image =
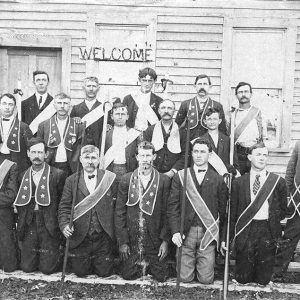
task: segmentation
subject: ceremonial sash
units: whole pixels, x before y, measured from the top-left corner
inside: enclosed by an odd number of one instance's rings
[[[104,169],[108,169],[106,168],[112,163],[116,156],[116,152],[117,153],[122,149],[119,149],[118,145],[112,145],[106,152],[104,158]],[[137,130],[133,128],[132,128],[127,131],[126,145],[125,149],[141,134],[140,131]]]
[[[8,149],[13,152],[20,152],[20,122],[17,117],[13,120],[13,121],[11,126],[9,130],[8,137],[6,143]],[[3,131],[2,124],[0,121],[0,129],[2,140],[3,138]]]
[[[153,212],[155,206],[160,177],[159,172],[153,168],[153,176],[152,180],[147,189],[142,195],[139,190],[142,189],[141,183],[139,177],[139,173],[138,175],[139,170],[137,168],[132,174],[130,180],[128,195],[128,200],[126,204],[128,206],[135,206],[139,201],[139,206],[142,211],[146,214],[151,216]]]
[[[176,154],[181,152],[179,128],[176,122],[173,122],[172,127],[169,138],[168,137],[167,143],[167,147],[170,152]],[[164,144],[164,139],[162,130],[162,126],[161,122],[159,122],[155,124],[152,137],[152,141],[151,141],[155,148],[155,151],[158,151],[163,148]]]
[[[0,168],[0,190],[2,187],[4,179],[9,171],[12,165],[14,165],[14,162],[11,161],[7,159],[6,159],[1,163]]]
[[[208,161],[211,166],[222,176],[227,173],[228,173],[228,171],[225,165],[220,157],[213,151],[212,151],[209,157]]]
[[[76,141],[76,124],[74,119],[68,117],[67,124],[67,128],[65,129],[63,137],[64,141],[64,146],[67,150],[72,151],[72,146]],[[48,148],[56,148],[61,142],[61,138],[57,124],[55,115],[49,121],[49,135],[47,143]]]
[[[149,104],[145,103],[140,98],[138,94],[137,94],[132,95],[132,96],[139,109],[140,109],[143,111],[143,115],[151,125],[152,125],[156,124],[159,120],[157,116]],[[150,96],[151,98],[151,95]]]
[[[288,202],[288,206],[289,206],[291,202],[295,208],[294,213],[289,217],[287,217],[287,219],[291,219],[295,216],[296,212],[297,212],[300,217],[300,208],[299,210],[300,203],[299,199],[300,195],[300,185],[297,186],[295,179],[295,177],[294,176],[294,181],[295,191],[292,193],[290,193],[290,198]],[[296,196],[298,196],[298,200],[296,200]]]
[[[97,205],[97,204],[103,197],[111,186],[116,176],[115,174],[111,172],[106,170],[104,174],[102,179],[96,188],[94,192],[86,197],[80,202],[75,206],[74,211],[73,221],[77,220],[79,218],[95,206]],[[77,175],[80,176],[80,174]]]
[[[54,104],[54,100],[52,100],[46,108],[33,120],[29,126],[33,134],[33,135],[37,132],[39,124],[44,121],[52,117],[56,112],[56,110],[53,104]]]
[[[205,250],[210,243],[215,240],[217,243],[217,248],[219,241],[219,227],[218,223],[219,219],[215,220],[211,212],[207,206],[205,202],[199,193],[196,187],[194,182],[189,168],[188,170],[187,168],[186,194],[194,210],[197,214],[201,220],[206,229],[205,233],[201,241],[200,246],[200,250]],[[184,170],[178,171],[179,177],[183,187]]]
[[[263,185],[261,186],[256,195],[254,201],[252,201],[239,217],[236,224],[235,229],[235,235],[234,239],[248,226],[253,219],[256,214],[260,209],[266,200],[267,202],[269,198],[273,192],[280,178],[281,177],[277,175],[272,173],[269,173]]]
[[[50,194],[49,186],[50,166],[45,163],[44,169],[40,180],[36,188],[35,193],[35,201],[38,205],[45,206],[49,206],[51,201]],[[30,167],[23,176],[21,184],[16,199],[14,203],[15,206],[24,206],[28,204],[31,200],[32,194],[32,167]]]
[[[259,109],[255,107],[251,106],[251,107],[244,119],[238,124],[234,131],[234,139],[236,143],[238,139],[245,129],[249,124],[252,120],[256,118],[259,112]]]
[[[86,122],[86,128],[88,127],[98,120],[104,116],[104,110],[103,103],[99,103],[101,104],[96,107],[96,108],[92,110],[82,118],[82,122]],[[107,108],[109,112],[110,111],[112,107],[111,105],[106,105],[106,110]]]

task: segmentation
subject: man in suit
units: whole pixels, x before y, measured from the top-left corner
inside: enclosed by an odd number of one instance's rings
[[[29,142],[27,153],[33,165],[20,175],[21,181],[18,193],[14,203],[18,212],[18,222],[17,226],[18,238],[20,243],[21,257],[20,267],[25,272],[32,272],[38,270],[45,274],[51,274],[59,270],[61,259],[60,247],[61,241],[61,234],[58,226],[57,215],[58,206],[61,196],[66,176],[64,172],[48,165],[45,161],[47,154],[47,147],[44,141],[39,138],[32,138]]]
[[[209,76],[205,75],[198,75],[195,80],[194,86],[198,94],[193,98],[182,102],[179,109],[175,120],[178,125],[182,127],[187,127],[187,117],[190,122],[191,140],[192,140],[204,134],[207,128],[203,120],[204,117],[208,108],[217,108],[220,112],[221,123],[220,124],[219,129],[223,134],[227,133],[225,116],[222,104],[213,100],[209,96],[211,85],[211,80]]]
[[[99,81],[97,77],[88,77],[84,79],[83,89],[85,93],[85,100],[77,105],[73,106],[70,116],[71,118],[75,118],[77,122],[83,121],[87,121],[86,136],[85,138],[86,140],[85,144],[89,144],[94,145],[100,149],[101,149],[101,143],[103,127],[104,115],[104,105],[106,109],[110,109],[108,107],[109,104],[105,105],[106,104],[97,100],[97,95],[100,88]],[[108,117],[108,123],[112,123],[111,122]]]
[[[276,247],[282,238],[282,231],[280,221],[285,218],[287,206],[287,193],[285,180],[279,176],[266,170],[266,166],[268,155],[268,150],[263,143],[259,143],[250,148],[248,158],[251,163],[251,168],[250,172],[234,180],[232,184],[232,190],[230,206],[230,239],[236,253],[236,263],[235,278],[238,282],[243,284],[253,282],[263,285],[267,285],[272,277],[276,251]],[[225,234],[221,247],[226,251],[225,244]]]
[[[121,276],[127,280],[132,280],[140,277],[148,271],[158,281],[165,281],[168,275],[168,266],[166,257],[168,252],[168,245],[169,237],[167,228],[166,211],[166,204],[169,191],[170,179],[165,175],[160,173],[151,166],[155,158],[154,147],[151,143],[144,141],[139,144],[137,159],[140,167],[133,172],[125,174],[121,179],[118,190],[118,194],[115,213],[115,226],[120,255],[122,260],[121,267]]]
[[[11,94],[7,94],[3,94],[0,98],[0,111],[1,115],[0,126],[0,157],[3,159],[7,159],[12,161],[17,164],[18,172],[22,172],[27,169],[30,165],[30,161],[26,153],[28,141],[32,136],[32,133],[29,127],[26,123],[20,121],[15,113],[16,101],[15,97]]]
[[[49,105],[53,98],[47,91],[49,83],[49,75],[44,71],[37,71],[39,70],[33,72],[33,84],[35,85],[36,91],[33,95],[21,102],[21,116],[22,122],[26,123],[26,124],[30,125],[35,118]]]
[[[155,146],[156,158],[153,163],[153,165],[160,173],[164,173],[171,178],[179,171],[177,170],[183,169],[184,165],[184,154],[186,137],[186,131],[183,129],[179,130],[177,123],[173,121],[173,117],[175,110],[175,104],[170,100],[163,100],[159,105],[158,111],[161,119],[157,124],[149,126],[144,133],[144,140],[151,142]]]
[[[133,128],[126,127],[126,122],[128,119],[128,114],[127,107],[122,103],[115,103],[112,109],[111,117],[115,125],[108,131],[106,135],[105,154],[104,158],[105,164],[105,168],[113,172],[118,176],[116,178],[118,183],[122,175],[126,174],[125,173],[134,171],[137,167],[136,153],[138,141],[138,137],[141,133]]]
[[[37,136],[43,139],[47,145],[48,149],[48,155],[45,162],[56,168],[63,170],[68,176],[76,171],[79,155],[80,154],[76,152],[80,142],[79,140],[82,133],[82,125],[75,122],[75,119],[69,117],[69,113],[71,101],[70,97],[64,93],[60,93],[54,97],[54,106],[56,110],[56,114],[52,117],[39,124]]]
[[[199,282],[206,284],[212,283],[214,279],[215,249],[219,244],[219,230],[221,234],[224,229],[226,211],[227,195],[227,188],[222,177],[208,166],[208,159],[211,154],[212,148],[209,141],[199,138],[192,143],[192,154],[193,166],[187,169],[186,195],[183,237],[180,233],[182,192],[184,175],[184,170],[181,170],[173,177],[171,190],[168,202],[167,215],[173,242],[178,248],[182,246],[181,269],[180,277],[182,282],[191,282],[195,276],[195,267]]]
[[[162,99],[151,91],[157,78],[157,73],[152,69],[148,67],[140,70],[139,73],[140,90],[128,95],[124,98],[123,102],[128,108],[129,117],[127,123],[127,127],[134,128],[142,132],[147,129],[149,125],[153,125],[160,120],[160,116],[158,110],[159,105]]]
[[[114,268],[114,243],[115,239],[114,228],[114,213],[116,193],[115,179],[116,175],[110,171],[98,169],[99,161],[99,149],[92,145],[86,145],[81,150],[80,160],[83,170],[74,174],[67,178],[59,208],[58,215],[59,225],[62,232],[65,237],[70,239],[70,244],[71,270],[78,276],[82,277],[91,274],[96,274],[101,277],[106,277],[112,275]],[[69,226],[72,202],[75,193],[77,195],[75,204],[73,221],[74,226],[70,228]]]

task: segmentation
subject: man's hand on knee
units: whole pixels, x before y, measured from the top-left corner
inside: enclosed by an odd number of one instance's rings
[[[173,233],[172,241],[177,247],[181,247],[183,242],[183,239],[185,239],[185,237],[183,234],[182,238],[179,232],[174,234]]]
[[[74,227],[70,228],[69,225],[68,226],[67,224],[63,230],[63,234],[67,239],[68,237],[69,239],[70,235],[71,237],[74,231]]]
[[[163,260],[167,255],[168,253],[168,243],[165,241],[163,241],[160,246],[158,254],[159,258],[160,256],[159,261]]]
[[[130,247],[126,244],[124,244],[120,246],[119,249],[120,256],[122,260],[127,260],[130,254]]]
[[[224,241],[221,242],[220,251],[223,256],[225,256],[226,252],[227,250],[228,252],[228,248],[226,246],[226,242]]]

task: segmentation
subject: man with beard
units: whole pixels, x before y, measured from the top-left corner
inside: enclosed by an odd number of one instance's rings
[[[168,243],[169,237],[167,228],[166,213],[166,205],[169,192],[170,179],[165,175],[160,173],[151,166],[155,158],[154,147],[151,143],[144,141],[139,144],[137,158],[139,166],[135,171],[125,174],[121,179],[119,186],[115,214],[115,226],[120,255],[122,260],[121,267],[121,276],[127,280],[132,280],[140,277],[148,271],[157,281],[165,281],[168,275],[168,266],[166,257],[168,252]]]
[[[235,89],[235,93],[237,98],[239,102],[239,107],[232,113],[235,114],[234,121],[234,138],[236,146],[239,162],[241,176],[242,175],[250,171],[251,166],[248,157],[249,149],[254,145],[260,142],[263,142],[263,128],[262,115],[260,109],[251,105],[250,101],[252,94],[252,88],[250,84],[245,82],[240,82]]]
[[[59,249],[61,242],[61,234],[58,226],[57,215],[58,206],[61,196],[66,176],[64,172],[48,165],[45,161],[47,154],[47,147],[44,141],[39,138],[32,138],[29,142],[27,153],[33,165],[23,173],[21,177],[22,179],[16,199],[14,203],[18,212],[18,222],[17,227],[18,237],[20,244],[21,258],[20,267],[25,272],[32,272],[38,270],[45,274],[50,274],[57,271],[60,265],[61,257]]]
[[[205,75],[198,75],[195,80],[194,86],[198,94],[193,98],[182,102],[179,109],[175,120],[178,125],[185,128],[187,127],[187,117],[190,124],[190,136],[192,140],[202,135],[206,132],[207,128],[205,124],[203,119],[205,115],[208,108],[217,108],[220,112],[220,117],[221,121],[219,129],[222,133],[226,134],[227,131],[226,126],[226,122],[223,107],[220,103],[213,100],[209,97],[211,86],[211,80],[209,76]]]
[[[144,140],[148,141],[152,143],[155,149],[156,154],[156,158],[153,163],[153,165],[160,173],[164,173],[171,178],[179,171],[177,170],[183,169],[184,163],[185,136],[185,132],[183,129],[179,130],[177,123],[173,121],[173,116],[175,111],[175,107],[174,103],[170,100],[163,100],[159,105],[158,112],[161,117],[161,121],[149,127],[144,133]]]

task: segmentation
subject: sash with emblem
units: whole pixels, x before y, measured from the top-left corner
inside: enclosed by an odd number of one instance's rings
[[[49,186],[50,166],[46,163],[44,163],[44,169],[40,180],[36,188],[34,197],[36,204],[43,206],[49,206],[51,201],[50,194]],[[14,203],[15,206],[24,206],[28,204],[31,200],[32,196],[32,167],[30,167],[25,173],[22,179],[21,185],[18,192],[16,199]]]
[[[206,229],[205,233],[201,241],[200,246],[200,250],[205,250],[210,243],[215,240],[217,243],[217,248],[219,241],[219,224],[218,226],[219,219],[215,220],[211,212],[207,206],[205,202],[198,191],[194,182],[189,167],[187,170],[187,179],[186,184],[187,188],[186,190],[186,194],[194,210],[197,214],[201,220]],[[178,173],[181,183],[183,186],[184,170],[180,170]]]
[[[153,212],[155,206],[157,193],[159,184],[160,176],[159,172],[153,168],[152,175],[152,179],[148,187],[144,193],[140,193],[141,185],[139,177],[139,171],[137,168],[132,174],[130,180],[128,195],[128,200],[126,204],[128,206],[133,206],[139,203],[139,206],[142,212],[146,214],[151,216]]]
[[[94,192],[86,197],[74,207],[74,212],[73,221],[77,220],[79,218],[94,207],[103,197],[111,186],[116,176],[115,174],[111,172],[106,170],[103,176],[103,177],[94,191]],[[79,173],[78,176],[80,176]]]
[[[280,178],[281,177],[273,173],[269,173],[264,183],[260,188],[257,193],[254,200],[252,201],[239,217],[236,224],[235,229],[235,234],[234,239],[248,226],[253,219],[256,214],[260,209],[265,201],[268,201],[269,198],[273,192]]]
[[[2,187],[4,179],[9,171],[12,165],[16,164],[15,163],[7,159],[6,159],[1,163],[0,168],[0,190]]]
[[[10,151],[15,152],[20,152],[20,122],[17,117],[13,120],[13,121],[9,131],[8,136],[6,143],[7,143],[7,147]],[[2,124],[0,121],[0,127],[1,139],[3,139],[3,131]]]
[[[64,146],[66,150],[72,151],[72,146],[76,141],[76,124],[74,119],[69,117],[68,116],[67,124],[64,133],[63,137],[64,141]],[[47,142],[47,146],[50,148],[56,148],[61,142],[61,138],[57,124],[55,115],[53,117],[48,120],[49,124],[49,136]]]

